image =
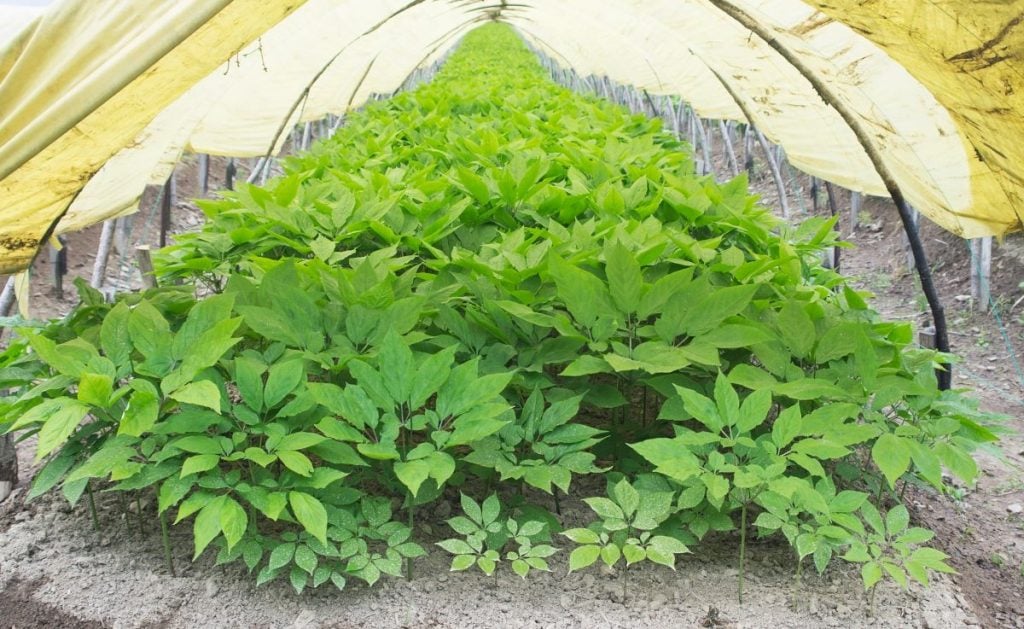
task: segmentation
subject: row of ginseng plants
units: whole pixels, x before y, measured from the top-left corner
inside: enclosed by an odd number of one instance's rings
[[[19,391],[3,402],[6,429],[38,437],[37,457],[45,462],[32,484],[32,497],[58,487],[72,503],[97,491],[156,496],[160,525],[192,525],[196,558],[212,545],[220,563],[242,560],[260,584],[282,576],[299,589],[413,573],[413,560],[427,552],[414,536],[417,508],[461,491],[462,514],[449,520],[452,569],[509,570],[521,576],[555,566],[578,570],[599,561],[622,569],[645,560],[670,566],[711,532],[736,531],[740,595],[748,535],[783,537],[792,546],[795,571],[810,563],[822,572],[836,556],[860,564],[869,591],[886,575],[902,584],[950,569],[924,529],[911,527],[900,497],[909,483],[950,491],[943,469],[969,485],[978,473],[971,452],[996,440],[990,418],[960,393],[937,391],[934,371],[947,357],[914,346],[910,325],[880,321],[859,292],[817,262],[822,248],[836,244],[831,222],[813,218],[794,230],[780,224],[748,195],[743,178],[722,185],[694,175],[687,149],[649,120],[553,86],[511,30],[492,25],[470,34],[433,83],[353,115],[337,136],[286,162],[286,174],[264,187],[247,186],[202,205],[209,222],[158,255],[164,287],[107,302],[83,287],[83,305],[63,321],[28,330],[3,356],[3,384]],[[607,494],[585,498],[595,515],[587,527],[562,530],[555,505],[586,474],[604,477]]]

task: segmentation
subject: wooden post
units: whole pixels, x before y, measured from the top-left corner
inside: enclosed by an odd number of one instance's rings
[[[207,195],[209,188],[209,154],[200,154],[198,164],[200,193],[203,195]]]
[[[225,173],[225,188],[232,191],[234,187],[234,179],[237,173],[237,168],[233,157],[228,160]]]
[[[143,284],[145,289],[151,289],[156,287],[157,283],[154,274],[154,270],[151,257],[151,251],[149,245],[141,245],[136,248],[136,259],[142,278]]]
[[[164,185],[161,193],[159,246],[162,248],[167,245],[167,238],[170,228],[171,210],[174,193],[174,174],[173,170]]]
[[[971,271],[970,275],[971,285],[971,295],[975,302],[981,305],[983,309],[987,309],[991,299],[990,279],[991,275],[992,237],[984,237],[970,240],[971,262]]]

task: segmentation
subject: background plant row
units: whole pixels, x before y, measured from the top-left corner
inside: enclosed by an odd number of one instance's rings
[[[861,565],[869,589],[885,575],[904,583],[949,568],[897,503],[908,482],[950,492],[943,469],[969,485],[978,473],[971,452],[996,442],[995,421],[961,393],[937,391],[934,370],[949,358],[915,346],[910,325],[881,321],[863,295],[818,262],[822,248],[837,245],[831,222],[816,218],[790,229],[756,204],[742,177],[724,184],[694,175],[688,147],[662,132],[658,123],[552,85],[513,32],[495,25],[472,32],[431,84],[353,114],[336,136],[285,162],[285,174],[264,187],[247,186],[202,205],[208,222],[157,256],[164,287],[106,304],[98,293],[81,286],[82,305],[63,321],[27,329],[2,357],[1,384],[18,392],[2,401],[6,429],[38,436],[37,457],[47,461],[34,480],[32,496],[59,487],[72,503],[95,490],[156,493],[161,523],[192,521],[196,557],[213,544],[220,562],[240,560],[263,582],[285,575],[296,589],[411,572],[411,560],[426,551],[412,537],[416,507],[442,498],[447,487],[461,489],[464,514],[452,520],[453,570],[477,566],[489,574],[505,563],[523,577],[563,547],[574,570],[601,559],[612,566],[647,560],[669,565],[710,532],[739,529],[741,564],[748,528],[792,543],[798,572],[808,556],[823,571],[836,554]],[[586,500],[597,516],[589,527],[564,531],[550,508],[580,475],[605,475],[608,494]]]

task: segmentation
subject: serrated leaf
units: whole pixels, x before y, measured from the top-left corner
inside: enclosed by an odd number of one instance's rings
[[[268,561],[268,568],[275,571],[285,566],[291,562],[297,547],[296,543],[283,543],[274,547],[271,552]]]
[[[90,373],[84,373],[78,384],[78,389],[77,398],[83,403],[103,408],[107,407],[110,398],[113,392],[113,379],[109,375]]]
[[[221,397],[219,388],[212,382],[205,380],[189,383],[170,394],[170,397],[180,402],[187,403],[208,408],[215,412],[220,412],[221,408]]]
[[[872,459],[885,476],[890,487],[894,487],[897,480],[908,471],[911,460],[910,448],[905,444],[903,439],[889,433],[883,433],[876,441],[872,447],[871,453]]]
[[[221,517],[221,511],[226,499],[224,495],[210,501],[200,510],[194,521],[194,534],[195,550],[193,559],[198,558],[213,539],[222,532]]]
[[[590,529],[584,528],[574,528],[562,532],[563,535],[572,541],[578,544],[597,544],[600,540],[598,533]]]
[[[610,292],[613,301],[622,313],[631,313],[636,311],[639,307],[645,286],[640,266],[632,252],[618,241],[611,245],[605,249],[605,268],[608,279]]]
[[[622,509],[610,499],[602,497],[593,497],[591,498],[585,498],[584,501],[597,515],[606,520],[613,519],[624,520],[625,516]]]
[[[601,549],[600,555],[603,562],[609,567],[613,567],[621,557],[621,549],[616,543],[610,543],[604,545]]]
[[[266,383],[264,387],[263,398],[264,406],[269,409],[276,406],[301,383],[305,376],[305,370],[302,360],[294,359],[271,365],[269,369]]]
[[[799,405],[795,404],[781,411],[772,426],[772,441],[780,450],[790,444],[796,436],[800,434],[802,423],[802,419]]]
[[[430,467],[424,460],[407,461],[396,461],[393,468],[395,473],[399,480],[409,491],[412,496],[416,496],[420,487],[430,476]]]
[[[289,573],[289,580],[296,593],[301,595],[307,584],[309,576],[299,566],[294,566]]]
[[[182,464],[180,476],[182,478],[195,474],[207,471],[217,466],[220,462],[220,456],[212,454],[205,454],[201,455],[196,455],[186,458]]]
[[[223,502],[220,514],[220,525],[224,535],[229,550],[232,548],[241,540],[245,533],[248,525],[248,518],[246,513],[239,503],[230,497],[226,497]]]
[[[308,477],[312,475],[313,471],[313,465],[309,458],[301,452],[284,450],[276,453],[281,462],[290,470],[301,476]]]
[[[462,555],[475,555],[475,551],[466,541],[459,539],[449,539],[437,543],[436,544],[451,554]]]
[[[896,505],[887,512],[885,523],[887,533],[892,536],[898,535],[902,533],[906,530],[909,523],[909,514],[905,506],[901,505]]]
[[[569,560],[569,572],[576,571],[587,567],[593,564],[601,554],[601,547],[596,545],[585,545],[575,549],[570,553]]]
[[[321,502],[308,494],[291,490],[288,494],[288,500],[295,518],[307,532],[322,543],[326,544],[327,515],[326,510]]]
[[[635,488],[624,479],[612,486],[612,493],[616,502],[627,518],[631,518],[635,514],[640,503],[640,495]]]
[[[36,454],[36,461],[40,460],[66,443],[68,439],[89,412],[89,407],[76,400],[65,398],[60,398],[54,411],[47,417],[38,434],[38,440]]]
[[[318,559],[315,552],[307,546],[303,544],[296,547],[294,555],[294,564],[311,576],[317,568],[318,564]]]

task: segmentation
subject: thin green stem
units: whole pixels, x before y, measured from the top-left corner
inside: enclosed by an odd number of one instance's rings
[[[170,543],[167,523],[165,514],[161,513],[159,516],[160,526],[166,564],[172,577],[176,577]]]
[[[627,575],[628,569],[628,564],[624,563],[622,571],[622,601],[625,606],[627,599],[627,585],[628,579]]]
[[[793,606],[796,611],[800,611],[800,597],[802,589],[802,573],[803,557],[798,556],[795,578],[795,591],[793,600],[794,604]]]
[[[130,519],[127,500],[125,496],[124,492],[118,492],[119,500],[121,506],[122,514],[126,532],[129,538],[132,537],[132,531],[129,523]]]
[[[90,513],[94,530],[99,531],[100,527],[97,510],[91,485],[91,482],[87,482],[86,489]]]
[[[743,502],[741,509],[740,547],[739,556],[738,591],[738,600],[741,605],[743,602],[744,580],[745,562],[747,515],[747,503]]]
[[[138,524],[140,536],[145,536],[145,529],[144,520],[142,512],[141,494],[137,492],[136,497],[136,505]]]
[[[408,508],[408,523],[411,534],[414,529],[415,509],[414,497],[411,492],[407,490]],[[410,557],[406,557],[406,574],[407,580],[411,581],[413,578],[413,559]]]
[[[877,584],[871,587],[869,594],[869,608],[868,613],[870,617],[875,618],[875,595],[877,588]]]

